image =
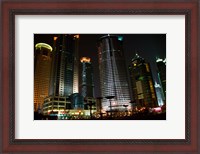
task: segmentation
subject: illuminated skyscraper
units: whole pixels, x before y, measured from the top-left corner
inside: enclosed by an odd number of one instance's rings
[[[53,54],[52,59],[51,74],[51,78],[49,92],[49,96],[45,98],[44,102],[43,109],[44,114],[49,114],[53,112],[55,113],[53,114],[58,114],[66,109],[70,109],[74,106],[71,104],[70,97],[74,91],[77,91],[78,87],[77,88],[78,80],[78,68],[77,64],[78,46],[78,42],[79,36],[77,35],[63,35],[63,34],[56,37],[54,37]],[[74,86],[75,83],[76,89]]]
[[[160,80],[159,83],[160,81],[162,88],[162,92],[163,90],[162,94],[164,98],[165,101],[166,99],[166,58],[165,60],[158,58],[157,57],[156,64],[157,62],[158,74],[158,79]]]
[[[77,35],[74,35],[74,39],[73,37],[74,41],[74,61],[73,72],[74,70],[73,75],[73,93],[78,93],[79,91],[79,37],[81,36]]]
[[[102,97],[104,97],[102,100],[102,108],[107,110],[112,109],[108,106],[110,106],[109,100],[105,99],[105,97],[110,96],[115,96],[115,102],[113,101],[114,104],[111,104],[111,106],[115,106],[119,109],[124,109],[123,105],[129,105],[130,99],[130,95],[129,91],[127,73],[126,69],[124,56],[122,48],[123,38],[120,36],[111,35],[107,35],[105,36],[104,36],[99,39],[98,52],[99,63],[100,77],[100,85],[101,93]]]
[[[52,48],[50,45],[43,43],[39,43],[35,45],[34,64],[34,111],[36,111],[40,108],[41,110],[44,99],[44,98],[48,96],[49,87],[50,75],[51,66],[52,58]]]
[[[92,66],[91,59],[87,57],[83,57],[80,59],[81,65],[81,80],[80,89],[81,93],[84,98],[87,97],[94,97],[94,90],[93,75],[93,70]]]
[[[132,59],[132,63],[130,69],[131,82],[132,86],[132,91],[133,99],[139,107],[153,107],[157,106],[157,101],[155,89],[153,83],[154,83],[153,81],[152,74],[149,63],[145,62],[145,60],[137,54],[136,54],[134,58]]]
[[[73,91],[77,91],[78,87],[78,68],[77,59],[78,51],[77,42],[78,36],[70,35],[59,35],[58,37],[54,37],[54,41],[53,58],[51,74],[51,84],[50,88],[49,95],[54,96],[63,96],[67,97],[71,95]]]
[[[160,83],[159,85],[156,81],[154,86],[156,91],[157,98],[158,106],[160,106],[164,105],[163,99],[164,100],[162,93],[162,89],[160,85]]]

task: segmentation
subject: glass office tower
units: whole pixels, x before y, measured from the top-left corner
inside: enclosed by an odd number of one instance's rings
[[[77,40],[79,37],[76,35],[59,35],[58,37],[54,37],[53,57],[52,62],[51,78],[49,95],[52,96],[65,96],[65,97],[69,96],[74,92],[78,92],[78,67],[77,58],[79,57],[76,57],[78,53]],[[75,89],[74,85],[75,86],[77,87]]]
[[[132,63],[130,68],[130,72],[132,88],[133,101],[135,102],[137,107],[155,107],[158,105],[157,102],[156,93],[153,80],[150,64],[148,63],[141,57],[140,57],[137,53],[133,59],[132,58]]]
[[[115,108],[121,110],[119,109],[124,109],[124,105],[129,105],[130,99],[129,87],[128,83],[127,72],[125,64],[125,61],[122,46],[123,42],[123,38],[121,36],[109,35],[105,35],[99,39],[98,46],[98,58],[99,62],[100,78],[100,87],[102,98],[103,96],[102,103],[102,108],[105,110],[110,110],[110,104],[109,100],[104,97],[113,96],[115,97],[112,101],[111,105],[113,109]]]
[[[63,110],[63,108],[59,107],[58,108],[58,104],[64,106],[64,109],[70,109],[74,106],[70,103],[70,97],[73,93],[78,91],[78,68],[79,66],[77,62],[78,57],[78,42],[79,36],[77,35],[65,34],[61,34],[53,38],[55,39],[54,40],[53,51],[52,57],[51,76],[49,92],[49,96],[45,98],[44,109],[45,107],[45,114],[50,114],[53,110],[54,114],[59,114],[59,112]]]
[[[158,70],[158,77],[159,81],[161,84],[162,90],[162,94],[164,98],[165,102],[166,100],[166,58],[165,60],[158,58],[157,58],[156,62]]]
[[[154,86],[156,91],[157,98],[158,106],[160,106],[164,105],[163,99],[164,100],[162,93],[162,89],[160,85],[160,83],[159,85],[156,81]]]

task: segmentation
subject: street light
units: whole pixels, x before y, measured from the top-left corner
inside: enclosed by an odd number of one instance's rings
[[[110,109],[111,117],[112,119],[112,110],[111,99],[112,99],[116,96],[106,96],[105,98],[109,100],[110,104]]]

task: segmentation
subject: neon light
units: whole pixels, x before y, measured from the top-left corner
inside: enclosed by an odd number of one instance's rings
[[[157,107],[153,109],[155,110],[153,111],[157,112],[161,112],[162,111],[161,107]]]
[[[35,46],[36,49],[40,49],[43,48],[49,49],[51,52],[53,50],[51,46],[45,43],[37,43]]]
[[[121,41],[123,40],[123,37],[122,36],[118,36],[118,40]]]

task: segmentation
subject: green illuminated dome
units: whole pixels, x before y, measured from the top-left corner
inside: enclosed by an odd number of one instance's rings
[[[51,46],[49,44],[43,43],[38,43],[35,45],[36,51],[38,49],[45,48],[51,51],[53,50]]]

